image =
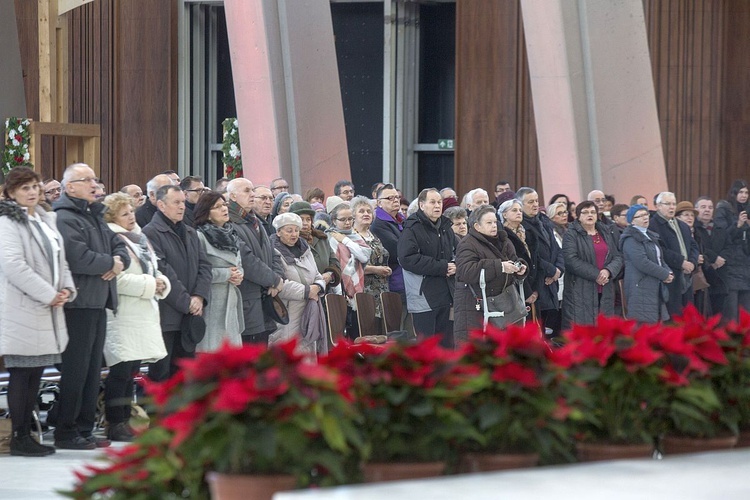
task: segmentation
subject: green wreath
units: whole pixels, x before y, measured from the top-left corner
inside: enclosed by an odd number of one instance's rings
[[[28,119],[23,119],[12,117],[5,120],[5,143],[2,158],[2,170],[5,175],[13,168],[19,166],[26,166],[34,168],[30,161],[30,137],[29,128],[31,121]]]
[[[238,126],[238,122],[236,118],[228,118],[223,121],[223,144],[222,148],[223,156],[223,162],[225,166],[225,176],[229,179],[243,177],[242,158],[240,147],[240,140]]]

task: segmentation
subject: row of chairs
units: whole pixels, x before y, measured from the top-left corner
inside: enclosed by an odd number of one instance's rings
[[[379,297],[382,314],[382,318],[376,317],[376,308],[375,297],[368,293],[357,293],[354,298],[356,305],[360,337],[367,336],[384,335],[401,330],[401,324],[403,307],[400,294],[393,292],[382,292]],[[328,294],[325,298],[326,310],[330,339],[334,346],[345,336],[347,309],[346,298],[342,295]]]

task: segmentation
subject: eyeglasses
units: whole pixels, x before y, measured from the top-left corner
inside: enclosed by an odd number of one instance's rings
[[[597,212],[595,211],[590,211],[582,210],[580,213],[580,215],[597,215]]]
[[[603,203],[608,200],[605,199],[607,198],[596,198],[590,201],[593,201],[595,203]]]
[[[668,206],[676,206],[676,202],[660,202],[659,204],[661,205]]]
[[[401,198],[397,195],[390,195],[392,196],[382,197],[378,199],[381,200],[387,200],[392,202],[400,199]]]
[[[76,179],[68,181],[70,183],[76,183],[80,182],[87,183],[98,183],[98,179],[90,177],[85,177],[87,178]]]
[[[354,221],[354,217],[348,217],[346,218],[336,218],[337,221],[342,222],[352,222]]]
[[[565,216],[569,214],[569,212],[567,211],[556,212],[556,216]]]
[[[287,190],[289,189],[289,185],[279,185],[277,186],[272,188],[272,190]]]
[[[45,194],[61,193],[61,188],[59,187],[55,188],[54,188],[44,191]]]
[[[270,201],[274,199],[274,197],[273,196],[263,195],[261,196],[255,196],[255,199],[259,199],[265,201]]]
[[[183,191],[188,192],[196,192],[204,194],[213,191],[209,188],[199,188],[195,189],[186,189]]]
[[[223,204],[218,204],[213,206],[211,209],[212,210],[221,209],[229,206],[228,205],[227,203],[221,203]]]
[[[634,218],[640,218],[647,217],[650,215],[647,213],[644,214],[636,215],[632,218],[636,219]]]
[[[454,222],[453,221],[452,226],[462,227],[460,226],[466,226],[469,224],[465,221],[461,222]]]

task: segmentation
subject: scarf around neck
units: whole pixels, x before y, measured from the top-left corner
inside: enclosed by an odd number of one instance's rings
[[[231,223],[226,223],[222,228],[212,223],[207,223],[200,226],[197,230],[204,234],[204,235],[211,246],[220,250],[228,251],[234,253],[238,251],[239,244],[238,241],[238,236],[234,227]]]

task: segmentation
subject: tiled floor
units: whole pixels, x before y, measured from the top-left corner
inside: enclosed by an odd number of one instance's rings
[[[95,462],[97,457],[102,455],[101,450],[84,451],[66,450],[58,450],[54,455],[38,458],[14,457],[7,455],[0,455],[0,499],[5,500],[39,499],[62,498],[56,491],[72,489],[75,479],[73,471],[82,470],[85,463]],[[48,445],[53,441],[50,435],[44,442]],[[121,446],[119,443],[113,446]]]

